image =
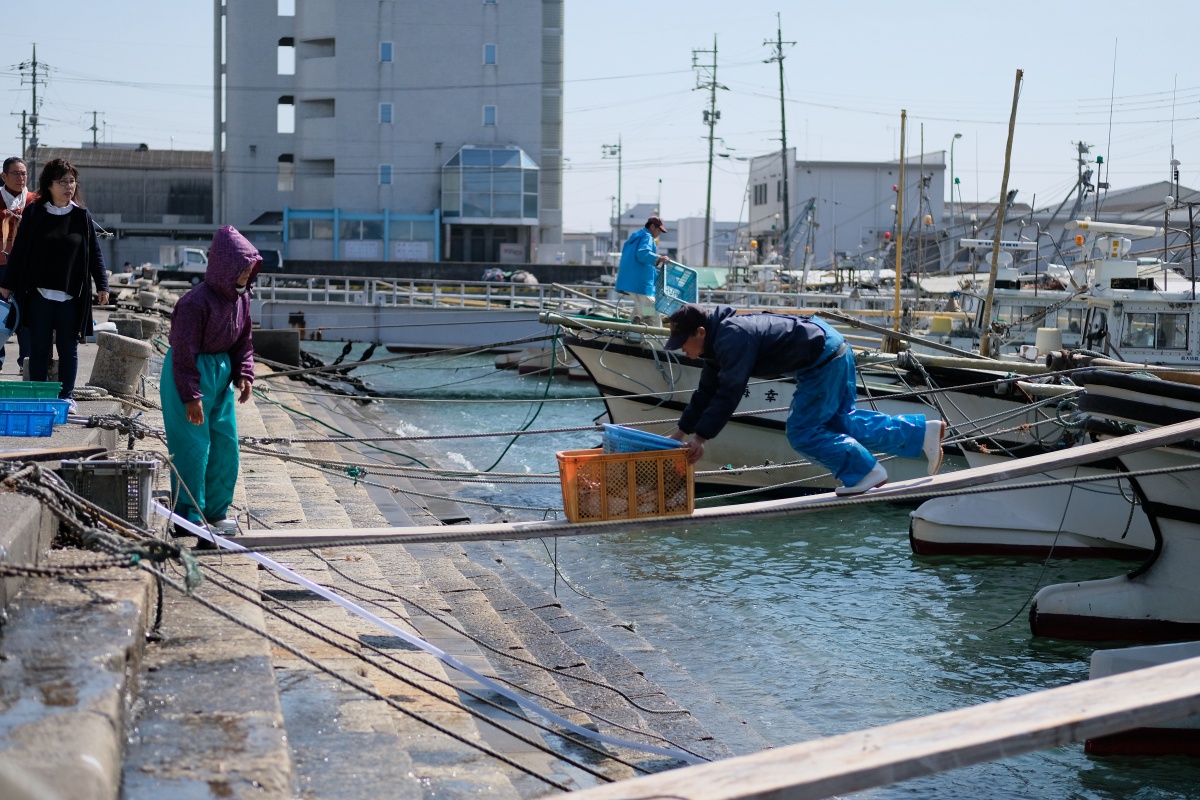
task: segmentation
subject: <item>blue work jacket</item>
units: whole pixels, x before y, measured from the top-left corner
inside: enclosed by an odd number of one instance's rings
[[[766,313],[738,315],[733,307],[718,304],[709,315],[705,331],[705,346],[700,356],[703,366],[698,385],[677,425],[684,432],[712,439],[723,429],[743,397],[751,377],[766,378],[789,374],[814,366],[821,358],[826,341],[825,330],[807,318],[793,315]]]
[[[656,273],[655,264],[657,257],[656,243],[648,228],[644,227],[633,232],[623,246],[615,288],[620,291],[654,297]]]

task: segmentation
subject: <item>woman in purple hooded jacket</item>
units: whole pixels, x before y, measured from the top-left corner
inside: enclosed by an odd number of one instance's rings
[[[222,534],[237,532],[237,520],[225,518],[233,496],[239,468],[239,453],[233,390],[241,404],[250,398],[254,374],[250,305],[247,288],[260,269],[262,260],[256,248],[231,226],[224,226],[214,234],[204,281],[185,294],[174,307],[169,338],[170,348],[165,359],[159,388],[169,451],[173,465],[172,486],[175,513],[196,524],[213,526]]]

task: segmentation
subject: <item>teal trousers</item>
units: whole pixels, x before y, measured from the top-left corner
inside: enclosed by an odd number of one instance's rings
[[[239,453],[235,409],[235,391],[231,382],[231,364],[227,354],[201,354],[196,357],[200,380],[201,401],[205,418],[203,424],[195,425],[188,421],[185,407],[174,383],[172,351],[168,351],[164,361],[160,385],[160,395],[169,452],[174,468],[171,474],[172,495],[175,499],[175,512],[193,522],[214,522],[224,518],[232,502],[239,469]]]

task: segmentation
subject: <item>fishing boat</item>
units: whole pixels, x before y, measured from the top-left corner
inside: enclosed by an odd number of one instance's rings
[[[1003,494],[970,504],[957,497],[929,500],[911,514],[910,538],[914,552],[926,555],[1012,555],[1139,558],[1154,546],[1150,522],[1122,478],[1115,476],[1113,480],[1084,486],[1063,485]],[[1086,312],[1080,337],[1086,353],[1055,349],[1045,354],[1047,366],[1057,371],[1088,365],[1128,370],[1139,364],[1186,368],[1195,365],[1200,348],[1200,305],[1195,302],[1195,282],[1158,261],[1126,259],[1132,236],[1151,236],[1161,232],[1151,227],[1082,221],[1072,226],[1088,234],[1084,252],[1098,250],[1105,255],[1086,275]],[[1020,456],[1071,445],[1084,440],[1084,431],[1064,419],[1064,409],[1080,401],[1076,382],[1067,376],[1058,387],[1015,381],[1001,402],[1028,403],[1031,409],[1027,440],[1012,439],[1004,444],[1005,455]],[[955,391],[953,409],[943,409],[952,429],[996,413],[998,399],[979,389]],[[1037,396],[1047,397],[1061,391],[1065,402],[1051,409],[1060,426],[1061,436],[1033,435],[1038,428],[1033,405]],[[1047,481],[1067,480],[1118,465],[1092,465],[1085,470],[1047,473]],[[933,369],[929,373],[940,386],[952,386],[971,377]],[[975,466],[997,455],[993,453],[966,453],[968,462]],[[1177,380],[1192,380],[1198,376],[1178,371],[1172,373]],[[1004,507],[1021,511],[1002,515],[987,513]]]
[[[1151,755],[1200,755],[1200,716],[1192,716],[1168,723],[1136,728],[1119,733],[1087,739],[1085,743],[1085,752],[1092,756]],[[1150,645],[1095,651],[1091,658],[1089,679],[1095,680],[1114,675],[1200,656],[1200,642],[1192,642]]]
[[[1148,514],[1155,544],[1147,561],[1128,574],[1106,579],[1048,586],[1037,592],[1030,613],[1031,628],[1036,635],[1091,641],[1128,640],[1152,642],[1200,638],[1200,586],[1195,579],[1200,561],[1200,441],[1189,441],[1120,456],[1121,468],[1133,474],[1126,476]],[[1079,376],[1087,388],[1080,407],[1089,415],[1126,426],[1127,431],[1150,428],[1200,417],[1200,385],[1164,379],[1161,375],[1131,375],[1099,370]]]

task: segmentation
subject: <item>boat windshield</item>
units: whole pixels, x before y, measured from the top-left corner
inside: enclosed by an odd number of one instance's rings
[[[1121,347],[1164,349],[1186,350],[1188,342],[1188,316],[1183,313],[1130,313],[1125,315],[1125,322],[1121,339]]]

